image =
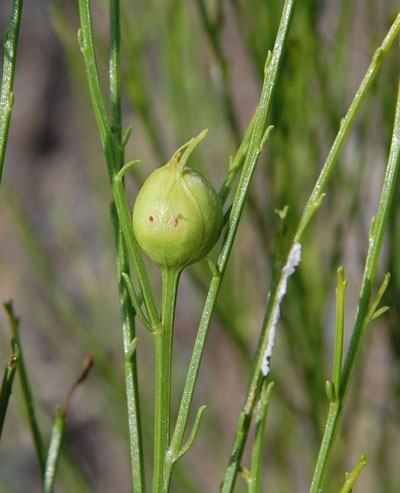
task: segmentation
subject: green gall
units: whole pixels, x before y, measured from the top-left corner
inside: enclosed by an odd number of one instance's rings
[[[145,182],[136,199],[133,211],[133,226],[138,243],[148,257],[156,263],[160,269],[168,268],[181,269],[196,262],[206,256],[218,239],[223,223],[223,214],[221,201],[215,190],[204,177],[194,170],[185,167],[187,159],[194,149],[205,137],[207,131],[203,131],[198,137],[190,141],[177,151],[167,164],[153,172]],[[186,149],[185,153],[181,156],[182,149]]]

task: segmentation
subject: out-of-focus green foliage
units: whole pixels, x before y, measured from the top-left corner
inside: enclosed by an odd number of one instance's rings
[[[19,63],[15,78],[16,99],[0,198],[0,298],[13,298],[21,320],[20,334],[36,400],[39,425],[50,431],[53,405],[63,399],[86,351],[94,352],[94,373],[77,395],[66,424],[65,453],[60,462],[60,491],[127,491],[129,487],[129,461],[123,376],[123,361],[107,178],[85,80],[84,69],[76,36],[78,21],[75,1],[52,1],[28,6],[21,28]],[[195,398],[197,404],[208,404],[198,438],[190,454],[177,466],[173,492],[214,491],[222,479],[247,381],[267,296],[277,220],[275,210],[288,205],[287,231],[292,233],[344,115],[372,55],[393,20],[397,6],[395,0],[364,2],[362,7],[352,1],[312,0],[298,2],[269,120],[275,127],[258,167],[251,194],[219,299]],[[126,149],[127,160],[140,158],[143,164],[136,168],[127,184],[131,205],[141,183],[157,167],[165,164],[174,150],[205,127],[210,130],[206,142],[193,156],[191,166],[201,171],[218,190],[258,100],[267,49],[272,49],[283,2],[242,0],[204,2],[216,31],[209,32],[198,1],[124,0],[122,6],[123,125],[133,124],[133,133]],[[271,375],[276,384],[270,402],[265,442],[263,492],[306,491],[310,482],[328,408],[324,385],[332,370],[336,269],[342,263],[350,280],[346,300],[345,325],[351,328],[368,240],[369,217],[376,211],[389,147],[399,69],[398,46],[392,46],[340,158],[340,163],[328,187],[326,199],[304,240],[302,263],[293,277],[281,313]],[[356,486],[361,492],[399,491],[400,478],[395,457],[399,455],[400,349],[399,203],[395,198],[378,278],[388,271],[393,275],[384,301],[392,310],[371,327],[351,391],[326,482],[326,493],[340,491],[346,471],[352,470],[362,452],[370,459]],[[39,482],[29,431],[24,423],[20,389],[15,389],[3,434],[0,467],[0,490],[34,491]],[[177,368],[172,393],[180,397],[209,275],[206,261],[185,271],[178,299],[174,360]],[[140,325],[137,330],[143,428],[152,429],[152,343]],[[92,1],[100,73],[107,78],[107,1]],[[0,358],[4,365],[9,356],[7,323],[1,314]],[[145,432],[145,456],[151,462],[153,437]],[[1,29],[5,23],[7,8],[0,6]],[[246,491],[245,482],[240,480],[236,491]],[[148,265],[156,284],[159,273]]]

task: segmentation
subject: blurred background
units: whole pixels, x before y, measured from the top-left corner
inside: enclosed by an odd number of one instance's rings
[[[77,2],[73,0],[25,1],[20,33],[14,90],[15,99],[0,195],[0,301],[14,300],[15,311],[21,318],[20,333],[41,429],[47,446],[56,404],[62,402],[81,370],[84,356],[91,351],[96,362],[88,380],[78,389],[69,410],[57,484],[57,492],[130,492],[130,477],[121,329],[109,207],[111,192],[76,35],[78,25]],[[176,467],[172,492],[219,491],[245,393],[265,308],[273,258],[276,210],[288,205],[287,240],[293,232],[344,115],[376,49],[396,16],[396,0],[303,0],[298,2],[269,120],[275,127],[259,164],[219,299],[202,365],[193,408],[208,404],[197,441],[189,454]],[[167,0],[122,0],[123,126],[134,125],[125,158],[142,160],[126,180],[130,205],[142,181],[157,167],[165,163],[179,146],[206,127],[210,134],[192,157],[190,166],[202,172],[218,190],[259,99],[266,53],[272,48],[283,5],[282,0]],[[327,413],[326,380],[331,378],[334,340],[336,269],[342,264],[349,281],[346,297],[346,338],[351,333],[366,253],[371,216],[376,213],[390,143],[399,71],[398,40],[386,57],[347,142],[327,190],[328,195],[305,237],[302,263],[292,279],[283,305],[270,377],[276,382],[267,420],[263,492],[308,491]],[[400,453],[399,202],[395,197],[379,267],[378,283],[389,270],[393,276],[383,301],[391,310],[370,327],[346,407],[324,491],[337,492],[363,452],[370,459],[354,491],[371,492],[400,492],[398,459]],[[0,448],[0,492],[40,492],[40,479],[20,388],[16,380]],[[174,348],[173,414],[177,410],[210,275],[205,261],[185,270],[179,290]],[[145,452],[150,473],[152,440],[154,356],[151,339],[138,322],[138,358],[142,413],[145,429]],[[92,0],[97,54],[104,92],[107,96],[108,1]],[[10,331],[4,310],[0,314],[0,367],[5,366],[10,354]],[[11,0],[0,2],[0,31],[8,27]],[[161,282],[156,268],[147,263],[158,294]],[[246,492],[245,482],[239,477],[236,491]]]

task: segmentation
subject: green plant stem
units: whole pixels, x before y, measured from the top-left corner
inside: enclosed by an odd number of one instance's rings
[[[366,466],[367,462],[367,456],[362,454],[355,468],[348,476],[343,487],[340,492],[341,493],[351,493],[356,482],[363,468]]]
[[[262,93],[254,127],[254,131],[249,146],[249,150],[247,155],[238,189],[233,206],[230,220],[235,221],[236,203],[241,201],[241,193],[242,181],[249,186],[247,173],[249,164],[257,160],[261,150],[259,147],[262,140],[267,134],[262,135],[259,126],[259,113],[265,113],[262,129],[265,129],[265,123],[271,102],[274,88],[277,78],[278,72],[287,38],[288,33],[295,6],[295,0],[290,1],[286,0],[283,10],[279,27],[274,47],[266,73]],[[248,417],[242,413],[240,421],[244,427],[235,438],[233,447],[221,492],[226,493],[233,490],[239,468],[248,430]],[[257,379],[258,381],[259,372],[257,372]],[[250,178],[253,173],[250,170]],[[253,408],[253,401],[250,407]],[[254,394],[253,399],[257,398]],[[245,433],[242,432],[247,429]]]
[[[253,367],[246,395],[233,444],[227,473],[225,481],[229,480],[229,488],[221,490],[225,493],[233,490],[232,477],[236,477],[247,438],[255,402],[259,391],[261,379],[261,368],[269,337],[275,310],[279,306],[278,299],[279,288],[285,275],[283,269],[286,264],[293,245],[300,242],[311,220],[318,209],[324,197],[324,190],[337,162],[340,152],[349,133],[355,118],[386,54],[398,33],[400,28],[400,14],[393,23],[380,48],[374,53],[372,61],[365,75],[345,117],[342,121],[340,128],[313,190],[308,200],[301,218],[295,232],[289,252],[286,256],[286,261],[279,261],[275,267],[275,272],[272,278],[266,312],[261,330]]]
[[[319,485],[322,484],[323,478],[329,455],[330,454],[337,431],[340,418],[343,407],[343,403],[340,399],[336,401],[330,402],[328,414],[325,426],[326,427],[315,468],[311,486],[310,488],[310,492],[320,493],[321,489]]]
[[[146,130],[160,163],[168,162],[168,156],[162,144],[162,139],[157,128],[151,118],[151,108],[148,91],[149,87],[145,79],[141,54],[142,40],[136,42],[133,38],[141,35],[137,33],[133,34],[134,23],[125,17],[121,18],[122,40],[127,58],[134,61],[134,77],[131,69],[127,70],[122,69],[127,85],[125,89],[128,99],[132,99],[133,106],[135,106],[143,119]],[[52,15],[57,28],[57,32],[61,39],[70,61],[71,69],[77,76],[77,81],[81,84],[80,73],[77,66],[74,49],[71,45],[70,35],[72,28],[62,8],[57,8]],[[250,125],[247,131],[247,147],[242,143],[235,156],[230,163],[229,170],[229,175],[220,192],[223,203],[232,188],[233,182],[241,168],[246,154],[252,128]],[[245,341],[234,328],[231,320],[225,317],[217,305],[215,314],[222,319],[224,328],[237,346],[245,361],[249,360],[249,356]],[[187,271],[193,280],[206,295],[210,283],[201,281],[193,269]],[[137,175],[133,177],[137,182]],[[99,361],[96,357],[97,367]]]
[[[19,32],[20,23],[22,14],[23,0],[14,0],[12,9],[10,23],[5,33],[3,43],[4,51],[3,74],[0,101],[0,182],[1,184],[2,173],[6,148],[9,128],[14,99],[13,87]]]
[[[307,227],[318,207],[320,202],[323,198],[322,195],[336,164],[339,155],[341,151],[356,117],[371,85],[389,49],[400,30],[400,15],[399,13],[384,39],[381,45],[374,53],[372,60],[349,108],[344,118],[342,119],[338,133],[330,150],[323,168],[306,205],[295,235],[294,241],[300,241]]]
[[[264,379],[260,393],[260,395],[257,412],[256,423],[255,436],[252,454],[251,477],[249,484],[249,493],[261,493],[261,481],[262,465],[264,446],[264,437],[266,422],[266,418],[269,404],[274,384],[273,382],[267,383],[267,379]]]
[[[19,356],[19,352],[17,344],[12,340],[13,353],[8,362],[5,369],[1,387],[0,392],[0,440],[7,410],[10,397],[12,389],[15,373],[17,369],[18,362]]]
[[[255,357],[255,363],[253,366],[247,393],[243,407],[238,422],[237,430],[235,435],[228,466],[226,472],[223,486],[221,491],[225,493],[233,491],[234,486],[249,431],[255,404],[256,404],[262,379],[261,368],[268,341],[269,328],[272,324],[273,314],[278,305],[278,300],[277,296],[279,285],[282,279],[282,270],[276,273],[272,280],[270,291],[275,296],[273,304],[272,300],[273,296],[270,296],[268,305]]]
[[[121,146],[122,130],[121,105],[121,86],[120,49],[120,4],[119,0],[110,0],[109,15],[110,13],[110,46],[109,69],[109,78],[111,109],[111,125],[113,134],[116,138],[116,145]],[[123,161],[118,167],[119,170],[124,162]]]
[[[357,311],[352,334],[341,376],[340,389],[337,401],[330,404],[328,418],[311,485],[310,493],[318,493],[323,486],[324,475],[337,432],[342,410],[344,405],[367,328],[373,316],[370,312],[370,304],[372,289],[375,277],[384,234],[400,162],[400,83],[399,83],[394,126],[391,146],[377,217],[372,220],[369,238],[369,247],[362,281]]]
[[[162,269],[162,329],[153,333],[155,342],[156,356],[155,410],[154,443],[154,462],[153,493],[167,492],[169,489],[169,481],[166,480],[165,473],[165,464],[170,438],[170,419],[171,385],[172,358],[173,336],[177,289],[181,270],[166,268]]]
[[[196,339],[186,380],[178,416],[168,453],[165,467],[166,473],[166,479],[169,483],[171,478],[173,467],[178,458],[181,445],[184,437],[195,387],[209,327],[217,296],[219,289],[221,279],[219,274],[215,273],[212,278],[204,308],[202,317]]]
[[[148,277],[134,233],[128,204],[122,179],[118,174],[119,166],[119,160],[118,151],[113,140],[101,91],[94,47],[90,7],[89,0],[79,0],[79,8],[81,24],[81,28],[78,32],[78,38],[85,63],[90,94],[93,108],[97,122],[102,143],[114,199],[120,224],[126,244],[127,249],[135,270],[151,324],[154,329],[158,328],[160,321]]]
[[[221,72],[223,101],[226,116],[235,145],[242,147],[246,137],[250,137],[252,132],[252,125],[250,124],[247,130],[245,138],[241,141],[239,125],[229,79],[229,64],[223,52],[221,44],[221,31],[224,21],[222,4],[219,5],[215,20],[211,20],[205,0],[197,0],[204,28],[213,50],[216,60]],[[250,210],[259,230],[262,241],[266,246],[268,235],[265,226],[264,215],[257,202],[250,191],[246,199]],[[234,178],[240,166],[230,175]],[[227,198],[223,195],[220,195],[223,201]],[[229,192],[229,189],[222,192]],[[248,152],[244,148],[243,152]],[[233,186],[231,181],[230,186]],[[252,122],[254,122],[254,116]]]
[[[265,68],[265,78],[250,140],[248,150],[236,193],[222,247],[213,274],[200,323],[184,389],[177,421],[169,449],[166,465],[166,477],[169,482],[174,464],[177,460],[187,425],[191,404],[209,328],[217,297],[226,268],[251,182],[260,153],[265,142],[265,127],[281,62],[295,3],[295,0],[287,0],[285,4],[275,46],[271,57],[268,57],[268,64]]]
[[[36,452],[40,472],[42,479],[44,476],[46,459],[41,435],[36,417],[33,397],[25,365],[23,353],[19,335],[19,319],[14,313],[12,302],[12,300],[4,304],[4,305],[9,317],[13,337],[18,348],[19,354],[19,358],[18,369],[23,396],[28,416],[29,423]]]
[[[243,144],[247,137],[250,138],[252,131],[252,125],[250,124],[247,130],[245,138],[241,140],[239,122],[236,113],[234,100],[229,79],[229,63],[223,52],[221,41],[221,35],[224,19],[222,3],[218,6],[218,8],[215,20],[211,19],[205,0],[197,0],[204,28],[208,37],[221,73],[223,102],[225,113],[235,145],[243,147],[244,154],[248,151]],[[268,232],[265,226],[265,219],[263,211],[261,210],[257,201],[250,190],[246,200],[252,216],[258,228],[263,245],[268,247]],[[240,168],[240,162],[236,172],[229,173],[233,179]],[[220,195],[223,201],[227,198],[223,195]],[[229,193],[229,189],[224,191]],[[254,115],[252,121],[254,123]],[[230,186],[233,186],[231,181]]]
[[[52,429],[48,454],[45,469],[43,489],[42,488],[43,493],[52,493],[54,488],[54,484],[58,465],[62,442],[64,432],[65,418],[60,406],[57,406],[56,413],[56,417]]]
[[[138,493],[145,492],[145,482],[142,435],[138,388],[136,351],[132,346],[135,336],[135,314],[132,308],[128,290],[121,274],[126,273],[129,277],[129,260],[120,226],[118,214],[112,213],[116,244],[116,262],[122,323],[123,343],[125,359],[125,381],[127,404],[133,490]],[[110,47],[109,76],[111,107],[111,128],[118,161],[117,170],[121,169],[124,163],[124,149],[122,143],[121,90],[120,83],[121,78],[120,59],[120,0],[110,0]],[[113,206],[113,212],[117,212]]]
[[[119,294],[122,320],[123,342],[125,362],[125,380],[127,404],[130,445],[132,478],[134,491],[140,493],[145,491],[145,483],[142,430],[140,413],[138,388],[136,352],[132,345],[135,338],[135,327],[134,314],[131,306],[128,292],[124,281],[122,275],[129,267],[126,250],[123,239],[122,232],[117,229],[118,220],[115,213],[114,225],[116,237],[116,248],[117,274],[119,286]]]

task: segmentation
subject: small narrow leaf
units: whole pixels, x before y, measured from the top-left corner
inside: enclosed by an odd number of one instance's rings
[[[128,274],[122,273],[122,277],[124,280],[134,308],[137,315],[139,319],[145,328],[152,332],[153,330],[150,324],[141,308],[141,303],[136,293],[131,280]]]
[[[132,131],[132,125],[129,125],[124,133],[122,137],[121,143],[121,147],[124,148],[127,144]]]
[[[370,322],[378,318],[388,311],[391,308],[388,306],[384,306],[377,310],[376,310],[370,319]]]
[[[206,408],[205,404],[199,408],[192,431],[186,443],[180,450],[176,458],[175,462],[177,461],[190,450],[197,436],[201,422],[202,417]]]
[[[269,125],[271,126],[268,126],[263,136],[259,147],[259,148],[261,152],[264,148],[269,138],[270,134],[274,128],[274,125]]]
[[[390,273],[387,273],[384,277],[383,281],[377,292],[377,293],[369,309],[367,317],[367,323],[370,323],[381,315],[389,309],[389,307],[383,307],[384,310],[378,309],[378,306],[388,286],[390,279]]]
[[[122,181],[122,179],[124,176],[132,167],[141,162],[139,159],[136,159],[125,164],[121,169],[116,175],[114,179],[117,181]]]

